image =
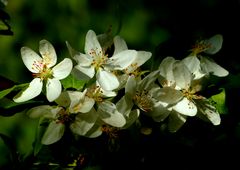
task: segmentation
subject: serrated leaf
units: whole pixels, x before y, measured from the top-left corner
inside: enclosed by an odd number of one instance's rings
[[[213,101],[213,104],[216,108],[220,114],[226,114],[228,111],[226,105],[226,96],[225,89],[223,88],[219,89],[221,90],[221,92],[215,95],[211,96],[210,100]]]
[[[77,90],[81,90],[84,86],[86,82],[85,81],[76,79],[73,75],[70,74],[69,76],[62,80],[61,81],[62,84],[65,89],[72,89],[72,88]]]

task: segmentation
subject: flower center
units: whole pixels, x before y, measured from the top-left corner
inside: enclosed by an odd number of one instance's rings
[[[93,99],[97,102],[99,102],[99,103],[103,101],[103,97],[101,96],[103,96],[103,92],[100,87],[101,86],[93,86],[89,88],[88,89],[86,93],[86,96]]]
[[[134,101],[137,106],[144,111],[147,112],[151,111],[153,106],[151,95],[149,94],[147,90],[144,90],[140,92],[138,91],[136,91],[136,93],[134,97],[133,98]]]
[[[182,91],[184,98],[185,96],[188,100],[193,101],[195,99],[202,99],[203,97],[199,95],[194,93],[194,92],[184,89]]]
[[[57,114],[57,123],[60,123],[65,124],[69,122],[73,121],[73,117],[71,117],[68,111],[63,108],[61,108],[61,109]]]
[[[46,64],[41,61],[34,61],[32,68],[33,68],[33,69],[38,71],[38,73],[33,73],[33,77],[36,77],[42,79],[40,80],[45,80],[52,77],[52,70],[49,68],[48,68]]]
[[[102,67],[103,64],[106,64],[108,58],[107,55],[103,54],[102,50],[101,52],[100,50],[99,53],[95,52],[97,51],[92,49],[89,53],[90,56],[92,56],[93,60],[91,64],[97,71],[100,67]]]
[[[207,44],[207,43],[203,41],[199,41],[201,42],[198,42],[193,46],[191,50],[193,53],[194,54],[196,55],[202,52],[211,47],[211,44]]]
[[[114,139],[116,139],[118,136],[118,128],[110,126],[105,124],[106,125],[102,125],[101,130],[103,132],[109,136],[109,138]]]
[[[124,69],[124,73],[130,75],[131,76],[132,75],[136,77],[137,77],[141,76],[144,72],[143,73],[137,63],[134,63],[128,66],[128,67]]]

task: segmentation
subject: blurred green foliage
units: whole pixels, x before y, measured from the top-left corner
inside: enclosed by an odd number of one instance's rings
[[[27,46],[38,52],[38,44],[41,39],[46,39],[54,45],[60,61],[64,57],[70,57],[64,41],[68,41],[76,50],[83,51],[86,32],[92,28],[98,35],[111,29],[113,34],[119,34],[125,39],[129,47],[138,50],[144,50],[153,52],[153,58],[144,66],[156,68],[164,57],[171,55],[177,58],[185,57],[194,41],[200,37],[209,37],[218,33],[222,34],[224,39],[223,48],[214,60],[228,70],[232,75],[220,84],[226,88],[224,95],[229,115],[222,115],[222,124],[219,128],[190,119],[180,132],[176,134],[153,134],[149,136],[140,135],[141,141],[121,141],[123,145],[129,146],[118,153],[127,157],[121,157],[111,152],[106,159],[122,168],[128,164],[136,167],[162,166],[167,165],[171,168],[170,159],[179,162],[189,160],[203,168],[206,163],[214,164],[211,160],[216,157],[220,165],[224,162],[226,156],[220,156],[224,151],[228,154],[237,153],[240,148],[239,128],[240,116],[239,112],[240,92],[239,84],[240,78],[239,48],[239,43],[234,43],[232,39],[239,40],[239,33],[240,27],[238,23],[240,14],[240,4],[238,0],[227,1],[223,0],[197,0],[193,1],[165,0],[101,0],[69,0],[65,1],[59,0],[21,0],[17,1],[9,1],[4,9],[10,16],[9,24],[14,35],[0,35],[0,75],[12,80],[17,83],[27,83],[33,78],[22,62],[20,52],[21,46]],[[6,163],[10,160],[22,160],[32,152],[32,146],[35,136],[36,121],[28,118],[22,113],[18,113],[8,117],[0,116],[0,165]],[[204,154],[204,164],[194,158],[199,154]],[[5,143],[12,143],[17,149],[13,151]],[[190,163],[184,166],[188,169],[195,169]],[[94,143],[93,147],[98,148],[100,144]],[[96,151],[105,152],[103,148]],[[17,150],[19,153],[9,154]],[[15,159],[8,155],[16,155]],[[60,143],[58,147],[65,148]],[[63,155],[59,160],[65,160]],[[152,156],[157,154],[160,158]],[[159,159],[163,160],[159,164]],[[123,164],[119,165],[122,160]]]

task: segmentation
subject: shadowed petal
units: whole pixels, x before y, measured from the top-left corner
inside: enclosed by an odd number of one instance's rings
[[[60,140],[62,137],[64,133],[65,129],[65,125],[61,123],[57,123],[56,121],[52,121],[47,128],[43,136],[41,142],[43,143],[41,144],[49,145],[54,143]]]

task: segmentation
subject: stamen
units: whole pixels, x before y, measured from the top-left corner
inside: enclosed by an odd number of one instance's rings
[[[100,87],[101,86],[93,86],[89,88],[88,89],[86,93],[86,96],[93,99],[97,102],[99,102],[99,103],[103,101],[103,97],[101,96],[103,96],[103,92]]]
[[[39,71],[37,72],[39,73],[34,73],[32,74],[34,78],[35,77],[41,78],[41,80],[46,80],[46,79],[51,77],[52,75],[52,70],[49,68],[48,68],[46,64],[41,61],[34,61],[33,66],[32,64],[32,69]]]
[[[103,64],[106,64],[108,58],[107,55],[103,54],[102,50],[101,52],[100,50],[98,54],[96,51],[97,50],[91,49],[91,51],[89,53],[90,56],[92,56],[93,60],[91,64],[96,70],[97,70],[102,67]]]
[[[61,109],[57,114],[57,123],[61,123],[64,124],[68,122],[71,122],[72,121],[72,117],[70,117],[69,112],[63,108],[61,108]]]
[[[202,52],[211,47],[211,44],[209,44],[204,41],[200,41],[198,42],[192,47],[191,51],[196,55]]]
[[[152,111],[153,104],[151,98],[151,97],[148,92],[148,91],[144,89],[142,92],[136,91],[136,95],[133,98],[133,99],[137,106],[143,110],[143,111],[148,112]]]
[[[102,125],[101,130],[103,132],[108,135],[111,139],[114,139],[118,137],[118,133],[119,129],[115,127],[108,125],[104,124],[106,125]]]

